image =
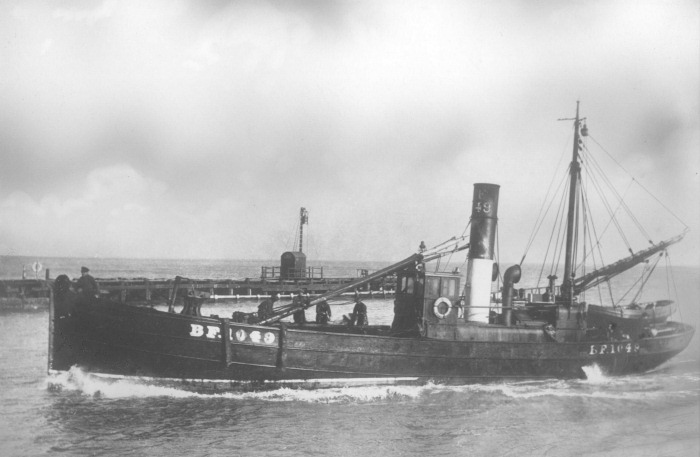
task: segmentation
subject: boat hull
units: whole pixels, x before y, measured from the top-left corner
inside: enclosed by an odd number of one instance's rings
[[[607,374],[614,375],[643,372],[656,367],[684,349],[694,334],[691,326],[669,322],[667,334],[634,340],[596,340],[572,342],[543,341],[537,338],[532,341],[458,341],[373,335],[339,326],[296,328],[285,326],[258,326],[231,322],[227,319],[190,316],[107,302],[78,305],[69,315],[53,313],[49,370],[65,371],[76,365],[92,373],[180,380],[210,380],[227,382],[232,386],[289,384],[331,384],[339,380],[371,382],[437,382],[455,384],[521,379],[556,378],[583,378],[585,367],[597,365]]]

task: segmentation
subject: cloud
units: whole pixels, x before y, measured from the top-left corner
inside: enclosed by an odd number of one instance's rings
[[[53,13],[54,17],[69,22],[85,22],[92,25],[101,20],[107,19],[113,15],[115,10],[115,2],[111,0],[106,0],[95,6],[86,9],[78,7],[60,8],[56,8]]]
[[[86,190],[84,194],[84,200],[92,202],[108,201],[113,199],[126,200],[133,198],[137,198],[147,195],[152,198],[157,197],[162,194],[166,187],[163,183],[153,181],[142,176],[129,165],[119,165],[111,167],[93,170],[87,177]]]
[[[196,235],[196,239],[178,246],[178,256],[277,257],[300,205],[308,207],[318,225],[311,227],[322,258],[399,258],[423,239],[433,245],[463,230],[468,218],[473,182],[502,183],[504,251],[521,253],[524,220],[528,226],[559,158],[567,155],[571,126],[555,119],[572,116],[575,100],[580,99],[593,137],[614,153],[663,200],[700,232],[698,160],[698,11],[692,3],[641,2],[537,3],[514,1],[492,4],[453,2],[311,2],[303,1],[109,2],[86,4],[71,1],[59,4],[7,4],[0,15],[0,49],[7,70],[0,75],[0,202],[25,222],[3,222],[15,245],[36,253],[25,226],[40,223],[38,213],[57,217],[70,228],[82,225],[97,234],[109,220],[111,242],[96,237],[82,240],[84,252],[169,256],[171,247]],[[74,241],[68,228],[62,234]]]
[[[100,246],[110,237],[105,238],[104,226],[121,227],[127,231],[134,230],[127,227],[141,227],[154,223],[149,218],[149,205],[158,201],[165,189],[165,185],[142,176],[131,167],[125,164],[117,166],[95,169],[80,182],[76,182],[75,196],[64,197],[54,194],[45,195],[37,201],[26,193],[18,191],[12,193],[0,202],[0,231],[4,238],[16,241],[7,245],[18,252],[35,252],[52,251],[61,255],[93,255],[98,248],[102,255],[118,255],[119,251],[113,248]]]

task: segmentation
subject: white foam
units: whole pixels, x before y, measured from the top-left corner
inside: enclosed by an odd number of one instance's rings
[[[46,382],[49,388],[79,392],[89,396],[112,398],[131,398],[165,396],[182,398],[196,395],[198,394],[178,389],[135,382],[127,380],[110,380],[85,372],[79,368],[74,366],[67,372],[60,372],[50,375]]]
[[[592,379],[582,380],[560,380],[552,379],[548,380],[487,384],[479,384],[449,387],[443,386],[436,386],[432,389],[437,392],[448,388],[452,390],[473,393],[499,394],[509,398],[518,399],[530,399],[542,397],[567,398],[581,398],[635,401],[646,401],[661,398],[667,399],[673,397],[678,398],[697,397],[698,392],[685,389],[677,390],[668,387],[668,377],[664,378],[665,383],[660,383],[658,378],[640,377],[606,377],[602,371],[591,367]]]
[[[77,392],[90,397],[115,399],[160,397],[181,398],[219,398],[276,402],[339,403],[355,403],[403,401],[412,401],[422,396],[453,392],[469,395],[488,394],[517,399],[528,399],[541,397],[584,398],[631,400],[646,400],[658,398],[697,396],[698,391],[668,389],[668,385],[675,380],[665,376],[662,383],[656,376],[608,377],[596,366],[585,367],[587,380],[545,380],[487,384],[453,385],[428,384],[422,385],[384,385],[346,386],[311,389],[285,387],[264,391],[244,392],[200,393],[169,386],[158,385],[152,381],[135,378],[124,378],[114,379],[88,373],[76,367],[67,372],[56,372],[47,379],[47,389]],[[696,381],[698,376],[685,374],[678,377],[685,387],[689,381]]]
[[[245,398],[252,398],[270,401],[298,401],[316,403],[347,403],[389,401],[394,399],[401,400],[418,398],[429,386],[364,386],[358,387],[327,388],[311,390],[284,388],[263,392],[252,392],[239,395]]]
[[[590,384],[607,384],[611,379],[607,377],[603,371],[596,363],[592,365],[583,367],[582,368],[586,376],[586,382]]]
[[[116,399],[121,398],[144,398],[164,396],[174,398],[209,398],[254,399],[268,401],[296,401],[330,403],[353,402],[372,402],[396,399],[411,399],[419,397],[425,390],[431,389],[432,385],[419,386],[379,385],[375,386],[339,387],[320,389],[297,389],[286,387],[267,391],[253,392],[230,392],[211,394],[194,392],[173,387],[159,386],[137,378],[121,378],[117,379],[88,373],[77,367],[73,367],[67,372],[56,372],[49,375],[45,387],[51,390],[72,391],[91,397]]]

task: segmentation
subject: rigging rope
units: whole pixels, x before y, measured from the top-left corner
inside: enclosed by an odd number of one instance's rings
[[[591,240],[592,245],[590,250],[592,258],[595,264],[595,256],[594,258],[595,249],[597,248],[601,264],[605,266],[605,261],[604,261],[600,243],[600,238],[597,233],[595,222],[592,217],[590,220],[590,225],[594,236],[597,241],[594,245]],[[587,214],[592,214],[587,192],[583,192],[584,205],[584,209],[587,209]],[[585,262],[588,256],[584,253],[581,263],[585,265]]]
[[[616,198],[619,204],[623,208],[625,212],[645,238],[653,244],[650,239],[651,238],[638,220],[634,215],[629,207],[602,170],[592,154],[588,153],[587,157],[592,164],[590,176],[596,179],[596,184],[597,184],[597,175],[593,174],[594,169],[599,173],[602,178],[603,182]],[[610,206],[604,194],[601,186],[596,185],[600,197],[608,209],[609,213],[611,213],[611,218],[614,218],[614,213],[609,210]],[[620,234],[624,237],[622,230],[616,220],[614,220]],[[587,149],[586,152],[590,152]]]
[[[557,193],[562,184],[561,181],[555,192],[550,195],[550,192],[558,174],[556,170],[560,170],[560,166],[566,155],[566,151],[569,146],[568,138],[558,162],[554,169],[555,171],[552,176],[546,193],[534,224],[523,255],[519,265],[522,266],[529,250],[534,241],[535,238],[544,221],[544,219],[554,200],[553,196]],[[543,215],[543,209],[547,206],[546,210]],[[567,181],[566,176],[563,181],[563,182]]]
[[[565,184],[564,191],[561,195],[561,199],[554,222],[545,254],[537,282],[537,287],[539,287],[542,279],[542,275],[548,258],[550,249],[552,246],[552,239],[558,226],[557,240],[554,245],[555,251],[552,256],[552,265],[558,265],[558,261],[554,260],[558,257],[556,251],[556,250],[559,245],[559,238],[561,237],[562,225],[561,221],[563,212],[566,205],[566,191],[569,187]],[[563,182],[568,184],[568,179]],[[551,268],[550,273],[551,275]]]
[[[674,290],[674,294],[673,296],[676,302],[678,302],[679,298],[674,274],[673,273],[673,269],[670,263],[670,255],[666,251],[666,265],[667,279],[670,272],[671,279],[673,286]],[[677,309],[679,314],[680,320],[684,320],[683,319],[680,303],[678,303]],[[668,278],[667,280],[667,288],[668,286]]]
[[[688,228],[688,225],[684,222],[664,204],[642,184],[634,178],[634,176],[623,167],[593,136],[589,134],[588,137],[600,147],[620,168],[624,171],[649,195],[653,198],[670,214],[679,222],[685,227],[683,228]]]
[[[648,280],[658,264],[663,254],[659,255],[661,256],[657,256],[656,262],[655,262],[647,274],[647,278],[643,280],[638,291],[633,298],[631,302],[632,303],[636,302],[641,296],[642,293],[645,285]],[[645,264],[645,270],[648,265],[648,262],[646,266]],[[644,273],[643,271],[642,276]]]
[[[565,243],[567,226],[566,213],[568,199],[567,196],[569,187],[568,184],[563,195],[559,213],[559,230],[555,247],[555,254],[552,259],[552,270],[550,270],[550,274],[555,274],[561,262],[562,255],[565,255]]]
[[[631,241],[638,243],[636,235],[631,238],[624,231],[621,223],[623,218],[627,224],[627,217],[643,237],[653,245],[651,238],[639,220],[632,212],[626,200],[633,183],[636,183],[687,229],[687,225],[627,171],[596,139],[587,136],[606,153],[611,160],[631,178],[623,193],[619,193],[588,146],[582,140],[575,151],[582,165],[586,165],[587,173],[583,174],[581,166],[574,181],[581,186],[573,202],[575,215],[572,228],[567,226],[566,215],[566,196],[570,191],[571,163],[568,168],[568,172],[557,186],[555,174],[548,186],[545,200],[540,208],[531,233],[526,244],[525,251],[520,261],[520,266],[524,263],[536,236],[545,224],[545,219],[555,213],[555,220],[552,225],[548,243],[537,281],[537,288],[541,283],[547,266],[547,262],[551,260],[549,271],[551,275],[556,273],[564,252],[564,233],[569,229],[572,236],[571,257],[572,274],[583,271],[585,277],[587,267],[593,265],[594,271],[587,276],[597,273],[599,262],[602,269],[608,269],[602,252],[603,244],[602,236],[606,234],[610,226],[614,226],[622,242],[634,259],[635,254]],[[602,285],[607,285],[613,307],[621,301],[613,297],[611,278],[615,275],[608,274],[600,277],[594,282],[586,282],[590,287],[597,286],[599,298],[602,304]],[[634,300],[640,297],[646,284],[658,263],[658,258],[649,271],[645,269],[640,280],[636,281],[634,287],[641,281],[641,286]],[[593,208],[602,207],[608,214],[609,219],[601,232],[599,228],[604,220],[594,218]],[[559,205],[556,204],[556,193],[564,189]],[[591,185],[597,195],[590,195]],[[642,249],[638,254],[644,254],[648,249]],[[585,288],[581,287],[581,293],[585,293]],[[630,294],[629,289],[622,298]],[[584,224],[581,232],[580,221]],[[551,192],[556,185],[556,192]],[[561,155],[559,163],[565,155]]]
[[[599,182],[597,176],[592,173],[589,173],[590,180],[597,192],[600,199],[611,218],[611,222],[615,225],[619,234],[629,251],[632,252],[631,246],[620,225],[618,218],[615,217],[610,204],[607,199]],[[618,200],[623,206],[628,214],[629,215],[629,210],[624,204],[615,190],[604,175],[601,173],[604,181],[607,181],[608,185],[612,190],[614,194],[618,195]],[[638,223],[637,224],[638,228],[641,228]],[[591,163],[595,163],[592,159]]]
[[[641,275],[635,282],[631,284],[627,291],[623,294],[617,302],[617,303],[614,303],[614,306],[618,306],[619,305],[617,304],[622,302],[630,291],[635,288],[638,283],[644,278],[644,274],[646,271],[648,267],[648,262],[645,262],[644,268]]]
[[[583,253],[582,257],[585,259],[587,255],[587,247],[588,237],[590,237],[590,231],[588,225],[589,211],[587,211],[587,194],[583,191],[584,187],[584,183],[582,178],[581,186],[582,190],[581,195],[581,208],[583,216]],[[582,261],[580,265],[583,275],[587,274],[586,273],[586,263]],[[576,271],[576,268],[573,270]]]
[[[523,264],[527,254],[534,241],[537,234],[544,223],[546,216],[549,212],[553,205],[555,201],[554,196],[558,193],[563,185],[565,190],[567,189],[566,184],[567,186],[569,180],[565,176],[561,181],[559,185],[549,201],[546,211],[541,216],[536,223],[535,227],[526,246],[525,253],[524,253],[519,265]],[[565,192],[561,195],[565,194]]]
[[[607,230],[610,226],[614,219],[614,214],[617,213],[617,212],[621,205],[619,203],[618,206],[613,213],[613,217],[611,217],[608,221],[608,222],[604,228],[601,232],[599,236],[596,233],[596,243],[595,247],[599,247],[597,248],[600,249],[600,241]],[[625,195],[632,183],[632,181],[630,181],[630,185],[629,183],[627,190],[626,188]],[[585,257],[583,260],[586,261]]]
[[[590,223],[591,229],[588,233],[590,244],[591,242],[590,256],[593,262],[594,271],[598,269],[598,263],[595,254],[597,249],[597,251],[600,263],[604,266],[605,262],[599,241],[594,244],[590,234],[592,234],[596,240],[601,240],[597,235],[596,226],[592,218]],[[583,207],[587,214],[592,214],[587,192],[583,192],[584,203]],[[610,295],[610,302],[614,305],[615,301],[612,292],[612,288],[610,282],[606,279],[604,282]],[[603,302],[601,288],[602,281],[595,286],[598,294],[601,305]],[[584,251],[584,258],[581,263],[585,265],[585,262],[588,257]],[[583,294],[584,300],[586,290],[584,290]],[[587,222],[585,227],[588,227]]]

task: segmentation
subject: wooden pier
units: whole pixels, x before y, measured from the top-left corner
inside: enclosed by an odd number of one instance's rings
[[[180,296],[184,291],[205,292],[215,299],[239,299],[256,300],[265,298],[275,293],[283,297],[293,297],[301,291],[306,294],[317,295],[345,285],[357,279],[352,277],[342,278],[318,278],[280,279],[269,280],[265,279],[193,279],[181,278],[177,288]],[[114,301],[122,303],[166,303],[171,300],[174,289],[175,279],[119,278],[96,278],[101,294],[111,297]],[[0,281],[0,310],[25,309],[28,305],[33,309],[45,309],[54,279],[10,279]],[[364,296],[384,298],[392,295],[395,288],[395,277],[388,277],[365,285],[360,291]]]

